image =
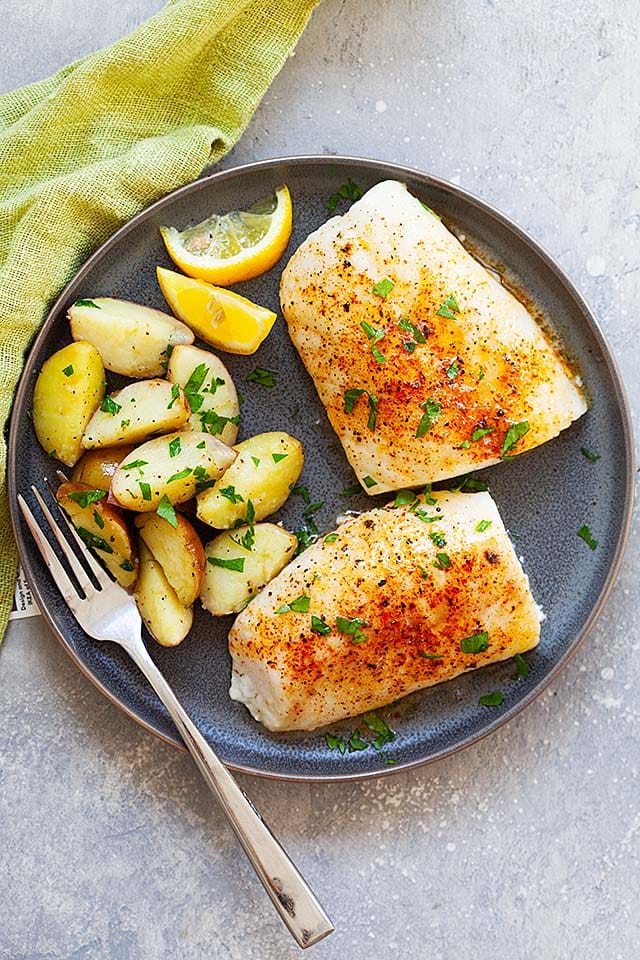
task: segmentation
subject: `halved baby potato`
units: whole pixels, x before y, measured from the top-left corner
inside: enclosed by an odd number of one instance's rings
[[[83,340],[93,344],[98,349],[106,369],[129,377],[144,378],[162,376],[168,360],[168,346],[193,343],[194,336],[190,328],[175,318],[161,311],[123,300],[101,297],[90,299],[78,300],[67,310],[73,340]]]
[[[132,383],[105,398],[87,424],[82,441],[85,449],[140,443],[152,434],[160,434],[180,429],[187,421],[191,412],[181,387],[160,379],[150,379]]]
[[[71,481],[79,483],[87,483],[90,487],[108,491],[110,488],[111,480],[119,464],[135,449],[135,445],[121,445],[121,446],[101,448],[85,452],[74,467],[71,476]]]
[[[178,345],[172,351],[167,370],[167,378],[170,382],[179,384],[184,390],[192,412],[185,429],[209,432],[230,446],[237,438],[240,408],[236,391],[232,378],[222,361],[212,353],[189,345]]]
[[[57,501],[67,514],[84,542],[93,549],[109,571],[124,588],[129,589],[134,585],[138,572],[138,559],[135,544],[130,534],[124,517],[120,508],[107,502],[105,490],[82,483],[67,482],[60,485],[55,493]]]
[[[197,516],[204,522],[217,529],[229,529],[239,521],[246,519],[249,500],[253,508],[253,519],[260,521],[278,510],[287,499],[302,470],[304,461],[302,446],[298,440],[283,432],[268,432],[251,437],[234,447],[238,455],[236,460],[216,484],[199,494],[197,498]]]
[[[206,561],[204,550],[196,531],[185,517],[176,515],[176,527],[155,512],[138,515],[135,521],[140,537],[161,567],[167,580],[183,606],[190,606],[199,595],[203,584]]]
[[[164,646],[171,647],[176,646],[182,642],[191,628],[193,620],[193,608],[182,605],[175,592],[167,580],[161,566],[142,541],[139,548],[140,556],[140,565],[135,597],[140,614],[149,632],[157,642]]]
[[[73,466],[79,459],[83,452],[82,438],[86,427],[103,398],[105,391],[105,376],[104,367],[98,350],[90,343],[79,341],[68,345],[55,353],[45,361],[35,383],[32,414],[34,427],[38,440],[47,453],[68,466]]]
[[[233,462],[237,455],[235,451],[207,433],[188,432],[177,432],[150,440],[135,449],[116,471],[111,484],[111,496],[123,507],[140,512],[156,511],[160,502],[166,496],[170,503],[175,505],[187,501],[195,495],[197,486],[218,479]]]
[[[201,598],[204,607],[216,617],[238,612],[244,608],[249,600],[283,569],[296,552],[298,542],[296,537],[279,526],[268,523],[259,523],[252,526],[241,526],[234,530],[221,533],[206,545],[207,564]]]

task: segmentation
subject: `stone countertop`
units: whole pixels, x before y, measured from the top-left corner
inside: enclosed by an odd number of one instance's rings
[[[376,781],[318,786],[240,779],[327,906],[338,930],[310,953],[319,960],[382,960],[410,955],[429,960],[497,956],[526,960],[636,960],[640,942],[640,792],[639,783],[640,606],[636,581],[640,554],[635,526],[622,572],[596,629],[566,670],[536,702],[498,733],[460,754],[426,768]],[[638,182],[639,31],[636,0],[389,0],[325,0],[225,166],[278,155],[313,153],[368,155],[413,165],[460,184],[510,214],[558,258],[595,310],[618,358],[635,413],[639,410],[638,343],[640,188]],[[78,673],[39,618],[11,624],[0,658],[0,960],[200,960],[284,960],[298,956],[189,759],[146,733],[117,711]],[[92,0],[4,4],[0,88],[6,90],[38,78],[129,31],[160,5],[154,0],[111,5]]]

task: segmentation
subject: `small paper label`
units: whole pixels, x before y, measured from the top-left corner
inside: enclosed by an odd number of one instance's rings
[[[40,616],[40,611],[34,600],[22,568],[20,568],[17,579],[12,610],[9,616],[10,620],[22,619],[31,617]]]

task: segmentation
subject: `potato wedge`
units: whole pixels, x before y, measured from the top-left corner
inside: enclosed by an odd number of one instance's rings
[[[197,516],[204,522],[217,529],[229,529],[240,520],[247,518],[247,505],[250,500],[253,507],[253,519],[260,521],[278,510],[287,499],[302,470],[304,461],[302,447],[299,441],[283,432],[268,432],[251,437],[234,447],[238,454],[237,459],[218,482],[197,496]]]
[[[234,530],[221,533],[206,545],[207,564],[201,599],[204,607],[215,616],[219,616],[238,612],[244,608],[249,600],[283,569],[296,552],[298,542],[296,537],[280,527],[269,523],[259,523],[252,526],[241,526]]]
[[[119,464],[135,449],[135,445],[120,445],[122,446],[101,448],[85,452],[74,467],[71,476],[72,482],[88,484],[91,488],[109,491],[111,480]]]
[[[167,364],[167,347],[176,344],[191,344],[195,338],[189,327],[175,318],[158,310],[126,301],[112,298],[95,298],[90,300],[79,300],[69,308],[67,315],[74,340],[83,340],[93,344],[99,352],[106,369],[129,377],[144,378],[162,376]]]
[[[181,387],[160,379],[150,379],[133,383],[105,398],[87,424],[82,441],[85,450],[124,444],[138,444],[153,434],[161,434],[177,430],[187,422],[191,412]]]
[[[140,566],[135,595],[137,606],[147,629],[157,642],[164,646],[171,647],[176,646],[182,642],[191,628],[193,620],[193,609],[182,605],[173,589],[168,582],[161,567],[143,542],[140,542]]]
[[[217,479],[233,462],[237,455],[235,451],[208,434],[188,431],[174,433],[148,441],[135,449],[129,457],[116,469],[111,486],[111,496],[123,507],[140,512],[156,511],[160,502],[166,496],[169,502],[174,505],[188,500],[194,496],[198,485]]]
[[[82,439],[84,431],[94,412],[103,399],[105,391],[105,374],[103,364],[97,349],[90,343],[80,341],[68,345],[55,353],[45,361],[35,384],[33,396],[33,424],[38,440],[47,453],[68,466],[73,466],[83,453]]]
[[[237,436],[240,410],[236,390],[231,376],[220,359],[212,353],[189,345],[178,345],[172,351],[167,370],[167,378],[170,382],[179,384],[184,390],[192,412],[186,429],[209,432],[228,445],[233,445]]]
[[[121,585],[127,589],[131,588],[136,581],[138,570],[138,559],[135,543],[131,536],[122,512],[118,507],[107,502],[105,491],[98,488],[93,488],[86,483],[61,483],[56,492],[57,501],[67,514],[84,542],[93,549],[105,566]]]
[[[155,512],[138,515],[135,521],[140,537],[161,567],[166,578],[183,606],[190,606],[199,595],[203,583],[206,560],[202,543],[193,527],[185,517],[176,514],[176,527]]]

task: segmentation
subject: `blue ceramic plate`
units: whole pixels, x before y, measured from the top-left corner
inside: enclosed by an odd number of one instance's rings
[[[589,413],[553,442],[483,473],[528,572],[533,592],[547,614],[539,647],[527,656],[531,673],[515,681],[513,662],[496,665],[412,695],[381,713],[398,735],[381,755],[371,748],[342,756],[326,747],[325,731],[279,735],[269,733],[227,696],[231,669],[225,641],[231,618],[214,619],[198,608],[192,633],[180,647],[166,650],[149,640],[152,655],[203,732],[232,769],[283,779],[330,780],[378,776],[446,756],[492,732],[532,701],[560,670],[591,629],[612,586],[628,533],[632,502],[633,458],[629,413],[619,375],[607,343],[584,301],[551,257],[506,217],[457,187],[414,170],[368,160],[314,157],[267,161],[214,174],[166,196],[124,226],[86,262],[55,305],[32,348],[16,400],[11,426],[9,472],[13,520],[23,565],[45,617],[77,665],[114,702],[145,727],[170,742],[179,742],[169,717],[129,659],[115,647],[93,643],[79,629],[58,594],[17,513],[15,495],[57,467],[38,446],[28,416],[35,378],[45,358],[71,340],[64,312],[79,297],[115,296],[166,309],[155,276],[156,264],[170,266],[158,229],[160,224],[194,225],[213,211],[245,207],[287,182],[294,203],[294,231],[283,261],[266,274],[235,289],[276,311],[281,267],[305,237],[331,215],[326,202],[350,176],[363,190],[386,178],[401,179],[459,235],[550,323],[579,367],[592,402]],[[322,532],[332,529],[339,512],[373,505],[364,493],[345,500],[340,493],[355,481],[310,380],[279,318],[270,336],[253,357],[223,356],[243,397],[241,438],[266,430],[285,429],[303,440],[306,459],[302,482],[323,506],[314,516]],[[292,531],[302,527],[304,502],[293,495],[276,518]],[[279,372],[279,385],[271,390],[245,380],[257,364]],[[481,707],[478,697],[497,688],[504,690],[504,703],[498,708]],[[576,533],[587,522],[599,546],[592,552]],[[342,736],[351,734],[357,721],[331,727]],[[581,446],[601,455],[596,463],[583,457]]]

